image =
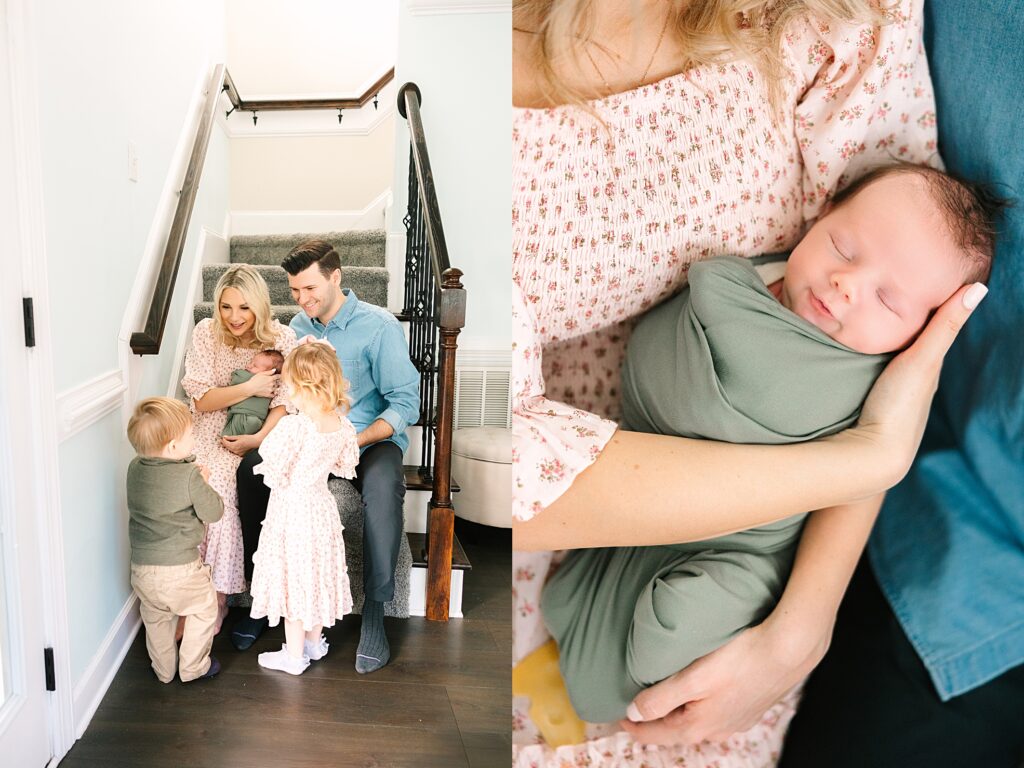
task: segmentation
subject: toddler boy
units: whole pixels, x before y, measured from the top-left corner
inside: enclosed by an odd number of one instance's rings
[[[205,535],[205,523],[217,522],[223,514],[223,501],[208,483],[208,470],[195,463],[192,421],[187,407],[177,400],[154,396],[138,403],[127,427],[128,438],[138,454],[127,470],[127,496],[131,550],[131,584],[140,600],[140,611],[145,626],[147,647],[154,671],[160,682],[172,682],[176,668],[183,683],[218,674],[221,665],[210,653],[219,608],[209,569],[199,558],[198,547]],[[180,650],[176,647],[175,634],[179,616],[186,619]]]

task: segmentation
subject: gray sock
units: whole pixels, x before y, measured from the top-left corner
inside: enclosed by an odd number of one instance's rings
[[[390,657],[390,651],[383,624],[383,602],[366,599],[363,606],[360,639],[356,654],[355,668],[358,673],[363,674],[375,671],[386,665]]]

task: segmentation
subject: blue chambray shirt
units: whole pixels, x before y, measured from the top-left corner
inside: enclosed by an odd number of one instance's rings
[[[1024,144],[1019,140],[1024,110],[1017,88],[992,87],[992,83],[1016,83],[1024,74],[1019,42],[1024,34],[1024,5],[963,3],[958,0],[930,0],[925,5],[925,41],[936,91],[940,149],[947,168],[968,178],[1005,184],[996,191],[1018,197],[1018,205],[1007,213],[1000,234],[987,297],[970,318],[947,357],[922,446],[907,478],[889,493],[869,543],[870,559],[880,584],[909,639],[925,665],[942,701],[965,693],[1024,662],[1024,327],[1024,186]]]
[[[347,415],[357,431],[361,431],[378,419],[386,421],[394,431],[388,440],[395,443],[404,453],[409,442],[404,430],[419,419],[419,374],[409,358],[408,345],[398,320],[384,309],[360,301],[351,289],[342,289],[346,299],[337,313],[326,325],[300,311],[289,324],[299,338],[309,335],[327,340],[335,348],[344,375],[350,384],[351,409]]]

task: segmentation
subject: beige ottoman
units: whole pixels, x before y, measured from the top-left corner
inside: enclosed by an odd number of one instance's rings
[[[453,499],[456,515],[461,518],[486,525],[505,528],[511,528],[511,474],[512,432],[508,429],[492,427],[473,427],[454,430],[452,438],[452,476],[462,490]]]

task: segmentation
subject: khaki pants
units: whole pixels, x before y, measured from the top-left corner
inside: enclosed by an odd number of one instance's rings
[[[172,682],[177,667],[182,682],[188,682],[204,675],[210,668],[210,655],[218,609],[216,593],[212,583],[209,566],[203,565],[198,557],[189,564],[169,566],[131,564],[131,583],[141,602],[140,611],[145,626],[147,647],[154,671],[162,683]],[[186,618],[180,652],[175,643],[175,633],[179,615]]]

